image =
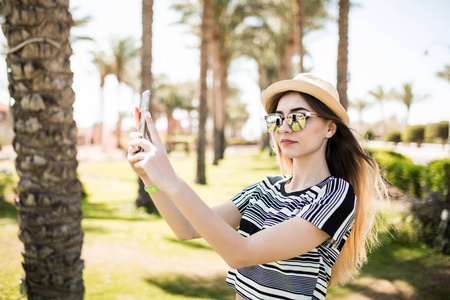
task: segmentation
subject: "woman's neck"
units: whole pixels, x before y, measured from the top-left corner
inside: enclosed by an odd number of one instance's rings
[[[317,158],[309,157],[301,158],[293,160],[293,176],[288,182],[285,187],[286,191],[289,192],[303,190],[319,183],[331,175],[327,164],[324,156],[320,157],[315,157]]]

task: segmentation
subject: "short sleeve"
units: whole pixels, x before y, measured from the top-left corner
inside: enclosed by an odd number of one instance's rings
[[[242,215],[252,198],[253,199],[256,200],[255,195],[257,194],[261,195],[262,191],[268,190],[275,184],[284,178],[284,176],[276,175],[268,175],[264,180],[254,184],[246,188],[232,198],[231,200],[236,206]]]
[[[259,182],[244,189],[239,193],[232,198],[231,200],[236,206],[242,215],[245,210],[249,202],[258,186]]]
[[[350,231],[353,225],[355,214],[356,197],[352,186],[344,180],[339,178],[335,178],[324,187],[325,191],[309,204],[303,207],[298,215],[316,226],[331,236],[336,243],[340,245],[347,231]]]

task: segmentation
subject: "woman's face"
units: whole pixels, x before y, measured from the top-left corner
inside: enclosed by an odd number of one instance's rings
[[[285,157],[290,159],[306,157],[316,155],[325,155],[326,144],[328,139],[333,136],[336,130],[336,125],[329,120],[326,120],[320,117],[307,117],[305,127],[299,131],[293,131],[285,118],[281,126],[278,131],[274,133],[274,137],[280,148],[282,153]],[[307,112],[316,113],[300,93],[295,92],[291,92],[284,95],[280,100],[277,106],[276,113],[285,116],[290,113],[295,112],[305,113]]]

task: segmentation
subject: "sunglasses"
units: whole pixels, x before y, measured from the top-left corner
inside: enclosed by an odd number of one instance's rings
[[[306,112],[294,112],[288,114],[284,116],[280,114],[276,113],[272,113],[265,116],[266,126],[267,124],[267,130],[269,133],[278,132],[283,123],[285,119],[287,119],[287,123],[290,128],[295,132],[300,131],[305,128],[306,122],[306,117],[318,117],[316,113]]]

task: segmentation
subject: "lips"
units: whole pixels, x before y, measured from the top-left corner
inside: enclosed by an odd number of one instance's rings
[[[281,139],[280,143],[283,145],[288,146],[286,145],[291,145],[296,143],[298,142],[288,139]]]

